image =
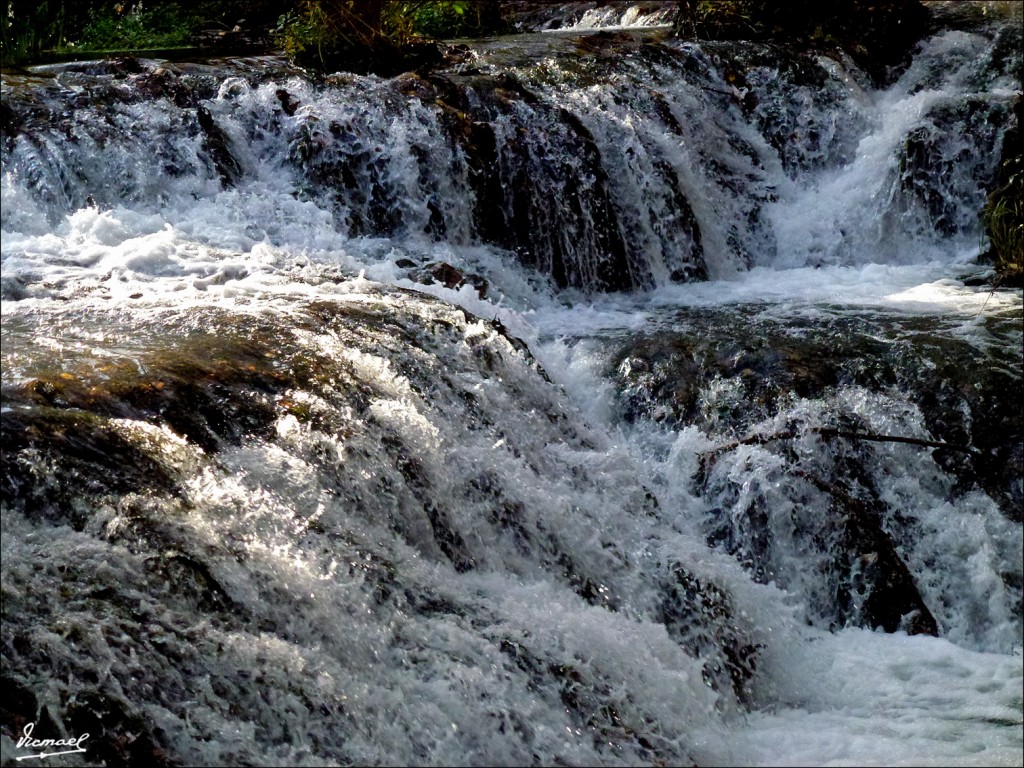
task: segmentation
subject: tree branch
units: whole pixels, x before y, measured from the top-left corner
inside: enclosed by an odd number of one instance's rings
[[[879,442],[894,442],[915,445],[923,447],[938,448],[971,454],[977,456],[983,455],[978,449],[968,446],[938,441],[873,433],[852,432],[823,427],[816,427],[811,429],[826,438],[837,437],[849,439]]]
[[[867,432],[846,431],[828,427],[811,427],[809,431],[817,433],[826,439],[838,438],[879,442],[889,442],[916,445],[922,447],[950,450],[969,454],[973,456],[983,455],[978,449],[968,446],[937,441]],[[702,453],[702,460],[716,457],[722,453],[730,451],[743,445],[762,444],[778,440],[793,439],[799,434],[793,430],[783,430],[775,433],[756,433],[745,438],[722,445]]]

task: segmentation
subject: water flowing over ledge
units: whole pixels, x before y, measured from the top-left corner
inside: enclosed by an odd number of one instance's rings
[[[895,764],[1021,764],[1022,294],[976,288],[979,211],[1020,83],[1021,33],[1013,24],[943,31],[923,43],[910,67],[888,90],[875,90],[850,62],[762,45],[668,41],[657,31],[539,34],[473,43],[452,67],[426,76],[312,78],[271,58],[204,64],[106,62],[45,68],[3,80],[2,209],[2,676],[10,697],[0,728],[4,764],[26,753],[15,744],[29,722],[41,738],[84,734],[89,764]]]
[[[1020,59],[1019,35],[1004,29],[994,37],[951,30],[932,39],[902,79],[886,92],[868,92],[852,65],[756,45],[649,42],[637,34],[609,40],[523,36],[482,45],[478,55],[447,73],[384,80],[341,76],[315,81],[285,72],[271,61],[243,62],[217,70],[197,66],[145,67],[135,73],[103,65],[65,68],[45,89],[7,84],[5,168],[17,180],[5,187],[8,231],[38,234],[91,200],[103,210],[127,204],[140,211],[219,200],[225,186],[234,194],[311,203],[347,236],[410,238],[461,245],[486,244],[513,252],[520,262],[550,276],[558,286],[589,290],[628,290],[708,277],[725,278],[749,267],[921,262],[976,244],[985,182],[993,177]],[[292,234],[276,231],[294,215],[248,224],[249,242],[291,243]]]

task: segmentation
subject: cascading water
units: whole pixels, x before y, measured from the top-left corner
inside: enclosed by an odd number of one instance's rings
[[[670,0],[639,0],[635,2],[598,2],[594,0],[570,0],[562,3],[508,3],[505,8],[505,15],[509,25],[520,31],[579,31],[599,29],[627,29],[661,27],[671,27],[679,6]]]
[[[81,737],[89,764],[980,764],[1020,764],[1022,696],[1021,292],[970,288],[979,235],[976,221],[1020,84],[1021,29],[1008,19],[931,36],[893,85],[879,91],[849,62],[761,45],[667,41],[654,34],[525,35],[474,44],[461,60],[427,76],[312,78],[271,58],[210,64],[102,63],[43,68],[3,78],[2,346],[3,764],[28,753],[16,743],[30,722],[38,739]]]
[[[558,28],[566,30],[581,30],[670,26],[674,18],[676,9],[674,5],[661,3],[644,4],[612,5],[587,9],[578,20]]]

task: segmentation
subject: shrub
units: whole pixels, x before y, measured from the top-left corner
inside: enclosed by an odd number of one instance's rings
[[[980,217],[990,246],[984,257],[993,263],[997,274],[996,280],[999,285],[1024,286],[1024,157],[1019,153],[1006,159],[1003,164],[1003,175],[1008,175],[1008,181],[990,194]]]
[[[1022,121],[1024,121],[1024,99],[1019,94],[1013,105],[1011,123],[1004,136],[998,175],[994,182],[995,190],[990,194],[981,214],[981,220],[988,243],[988,250],[982,254],[981,260],[990,262],[996,267],[996,285],[1024,286],[1024,147],[1021,140]]]
[[[159,5],[147,10],[141,1],[130,7],[120,4],[92,11],[90,22],[83,29],[75,47],[81,50],[105,50],[125,48],[169,48],[189,45],[202,22],[198,16],[184,14],[176,3]]]
[[[335,68],[391,74],[439,59],[437,47],[426,44],[425,40],[496,32],[501,24],[498,0],[420,0],[416,2],[402,2],[398,0],[300,0],[298,8],[280,17],[275,35],[276,42],[301,65],[321,69]]]
[[[997,274],[997,280],[1000,285],[1017,286],[1024,284],[1024,186],[1017,175],[1015,184],[1010,188],[1002,188],[991,196],[982,216],[990,244],[992,258]]]
[[[6,0],[6,13],[0,13],[0,55],[3,65],[23,64],[30,60],[42,50],[61,46],[69,39],[73,40],[86,22],[94,6],[99,6],[101,0],[16,0]]]
[[[493,33],[500,30],[502,25],[498,3],[468,0],[443,2],[439,1],[412,3],[402,3],[399,11],[408,21],[410,29],[413,34],[435,39],[466,37]]]

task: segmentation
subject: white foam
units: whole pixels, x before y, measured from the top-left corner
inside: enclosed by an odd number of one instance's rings
[[[790,708],[752,713],[737,733],[736,761],[742,764],[774,766],[846,766],[869,765],[987,766],[1022,765],[1022,688],[1024,684],[1024,659],[1019,655],[984,654],[966,650],[942,639],[898,634],[888,635],[850,629],[807,641],[800,650],[805,663],[793,670],[793,678],[778,681],[780,697]]]
[[[139,173],[150,198],[75,210],[55,221],[9,173],[3,177],[3,278],[19,282],[27,297],[2,303],[5,340],[93,360],[109,340],[92,322],[110,301],[136,319],[217,308],[278,315],[284,325],[301,300],[324,299],[383,304],[393,313],[427,311],[374,293],[375,280],[427,293],[502,325],[527,342],[567,398],[557,404],[585,438],[570,447],[522,402],[523,395],[554,397],[525,365],[513,369],[516,399],[492,380],[458,379],[510,423],[506,433],[446,421],[443,406],[416,391],[391,361],[324,338],[295,337],[352,364],[354,373],[378,394],[367,411],[405,437],[440,487],[452,490],[453,476],[473,470],[503,472],[512,495],[543,515],[549,532],[570,543],[578,566],[617,584],[632,602],[616,613],[588,604],[461,509],[455,510],[492,569],[458,576],[430,562],[431,523],[415,504],[393,506],[408,540],[394,543],[388,520],[360,518],[355,500],[380,490],[343,435],[322,437],[290,415],[276,422],[277,445],[255,441],[227,450],[216,465],[166,430],[117,422],[129,439],[157,443],[189,477],[183,490],[204,512],[174,518],[186,540],[213,553],[218,577],[234,599],[286,627],[287,638],[195,625],[193,614],[168,611],[147,627],[183,654],[195,653],[182,636],[219,653],[220,673],[259,670],[274,697],[231,719],[220,718],[209,682],[200,680],[190,716],[153,715],[194,762],[318,762],[307,746],[317,736],[348,762],[457,762],[470,754],[483,762],[639,762],[646,757],[598,750],[567,714],[547,665],[577,665],[583,691],[600,689],[631,728],[652,726],[663,754],[704,764],[811,765],[1021,765],[1022,665],[1018,624],[1004,602],[999,572],[1021,572],[1016,530],[979,491],[953,506],[902,474],[886,494],[912,493],[923,534],[907,551],[928,602],[982,605],[975,615],[954,606],[941,615],[947,640],[846,629],[830,635],[796,625],[798,594],[753,583],[736,562],[706,547],[697,522],[706,504],[689,487],[701,454],[722,439],[689,426],[676,430],[620,424],[603,339],[670,324],[679,310],[737,308],[778,318],[870,311],[939,319],[972,335],[991,316],[1020,314],[1022,293],[971,287],[964,280],[978,249],[969,239],[896,238],[905,249],[886,259],[874,218],[902,135],[949,95],[950,84],[911,93],[908,79],[867,106],[877,117],[850,166],[823,172],[801,186],[776,179],[782,197],[773,209],[780,253],[742,272],[727,253],[725,221],[737,208],[722,189],[694,200],[695,214],[707,228],[706,249],[717,261],[712,282],[661,286],[645,295],[554,295],[549,282],[510,263],[511,254],[471,242],[464,170],[457,155],[438,150],[434,167],[447,219],[463,225],[439,244],[409,233],[389,239],[349,237],[344,216],[300,194],[280,151],[285,142],[262,128],[250,136],[232,104],[269,118],[276,88],[233,79],[213,102],[248,174],[235,188],[220,190],[207,172],[179,182]],[[753,713],[741,717],[703,684],[697,665],[650,616],[652,561],[678,559],[732,592],[740,626],[757,628],[762,646]],[[83,584],[122,584],[135,597],[146,595],[141,557],[69,528],[52,531],[4,514],[5,588],[20,599],[74,577],[55,574],[63,562],[87,572]],[[475,608],[474,614],[379,618],[330,549],[307,548],[299,522],[332,516],[391,555],[414,585]],[[388,179],[403,191],[402,215],[420,224],[427,214],[408,144],[432,141],[433,114],[412,104],[395,121],[371,105],[361,114],[296,79],[286,84],[304,106],[285,121],[288,132],[313,116],[373,123],[388,154]],[[548,95],[606,125],[598,144],[633,147],[639,159],[619,162],[629,206],[644,202],[645,145],[671,158],[691,193],[709,184],[685,142],[670,143],[599,88],[567,93],[552,87]],[[481,272],[491,282],[486,300],[473,288],[414,284],[395,263],[408,256]],[[512,683],[513,664],[495,645],[500,637],[522,640],[541,661],[540,691]],[[293,697],[298,679],[304,695],[349,724],[347,735],[312,733]],[[866,417],[921,426],[890,400],[850,390],[846,406]],[[259,717],[296,729],[297,741],[268,754],[253,742]],[[76,625],[93,645],[98,677],[125,660],[82,615]],[[314,457],[350,474],[349,504],[318,476]],[[750,450],[739,482],[769,477],[768,458]],[[659,498],[657,512],[628,514],[631,499],[650,490]],[[653,227],[646,231],[660,280],[669,272]],[[5,384],[25,375],[18,353],[6,351]],[[495,334],[489,325],[471,322],[459,347]],[[936,47],[974,51],[978,38],[944,37]],[[332,408],[314,392],[289,394],[313,411]],[[181,674],[160,657],[150,685]],[[55,657],[71,653],[62,637],[46,636]],[[94,524],[128,525],[106,508]],[[845,253],[832,252],[848,235],[857,244]],[[128,162],[114,153],[89,162]],[[823,405],[797,403],[800,415]],[[384,88],[372,78],[358,87]]]

